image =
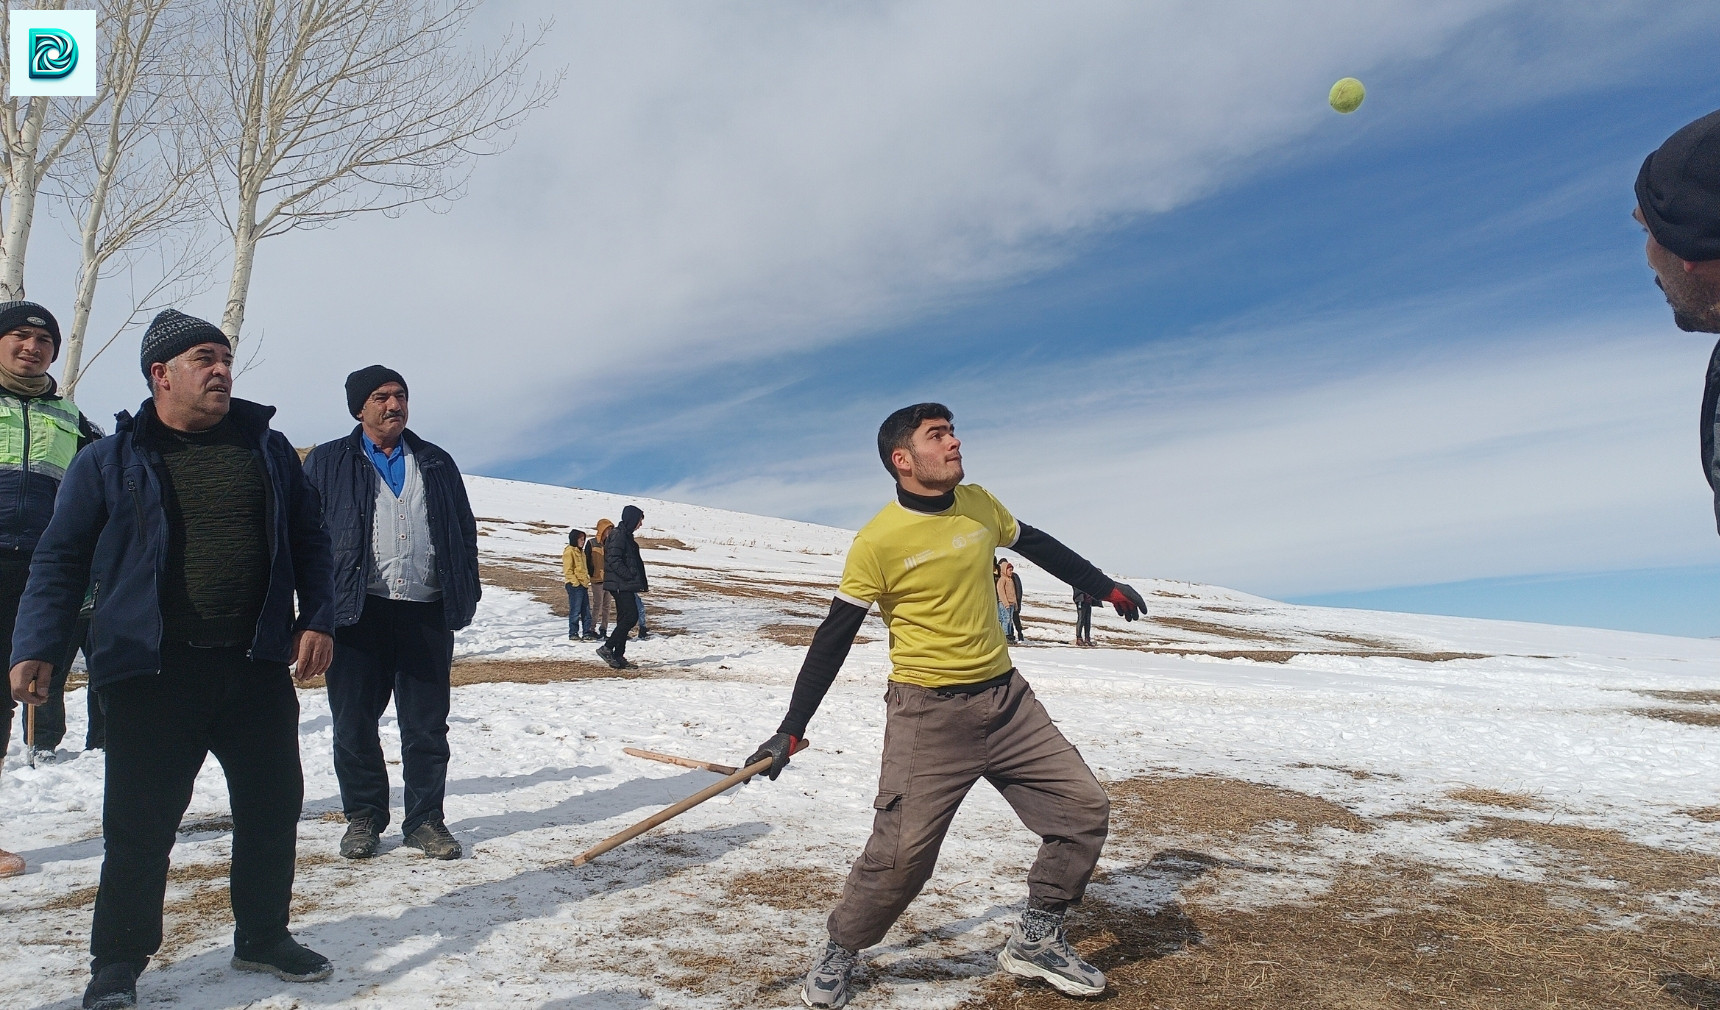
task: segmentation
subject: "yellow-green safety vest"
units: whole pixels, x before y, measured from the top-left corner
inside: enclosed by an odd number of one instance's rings
[[[70,399],[59,397],[24,398],[0,391],[0,471],[19,471],[39,474],[61,481],[78,450],[80,437],[79,410]]]

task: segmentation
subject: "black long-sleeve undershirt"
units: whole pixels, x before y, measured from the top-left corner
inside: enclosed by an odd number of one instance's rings
[[[815,633],[796,681],[788,711],[777,731],[804,738],[806,728],[838,674],[870,609],[839,598],[833,600],[828,614]],[[1107,599],[1115,583],[1095,566],[1048,534],[1022,523],[1015,543],[1009,546],[1057,578],[1099,600]],[[921,499],[935,505],[936,499]],[[899,491],[899,498],[908,493]]]

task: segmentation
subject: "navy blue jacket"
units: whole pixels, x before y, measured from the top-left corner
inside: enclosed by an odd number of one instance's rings
[[[37,546],[18,616],[11,660],[63,661],[87,588],[94,593],[88,660],[91,683],[97,687],[159,671],[162,628],[159,588],[167,569],[168,523],[164,500],[167,469],[158,448],[159,426],[152,401],[146,401],[135,418],[127,412],[116,416],[116,433],[79,452],[67,473],[52,519]],[[328,538],[322,527],[317,493],[306,481],[296,451],[284,436],[268,427],[275,408],[233,398],[229,415],[261,460],[266,476],[267,513],[271,531],[269,584],[248,656],[254,661],[291,663],[293,637],[299,630],[333,631],[333,570]]]
[[[362,426],[356,426],[350,436],[317,446],[305,461],[307,478],[320,494],[324,525],[332,539],[334,558],[335,627],[355,625],[361,617],[373,562],[371,541],[377,490],[381,477],[361,444]],[[422,478],[447,629],[458,630],[471,623],[480,597],[476,523],[459,469],[447,452],[407,430],[402,434],[416,460]]]
[[[25,466],[21,468],[0,468],[0,549],[28,552],[33,550],[52,516],[61,479]],[[79,412],[77,437],[80,450],[101,437],[102,433]],[[27,408],[27,401],[15,394],[0,391],[0,406],[22,414]],[[40,400],[63,400],[56,387]],[[29,454],[28,439],[21,430],[17,436],[24,442],[23,454]],[[39,416],[35,423],[59,423]]]
[[[639,548],[634,533],[643,518],[643,511],[632,504],[623,509],[621,522],[607,533],[604,546],[605,558],[605,574],[603,586],[608,592],[630,591],[642,593],[648,592],[648,583]]]

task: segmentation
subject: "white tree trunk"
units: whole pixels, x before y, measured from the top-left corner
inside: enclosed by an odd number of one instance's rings
[[[240,218],[234,230],[233,261],[227,300],[220,327],[228,336],[236,353],[245,316],[249,285],[252,277],[258,235],[256,226],[251,221],[255,210],[253,205],[240,208]]]
[[[24,275],[26,253],[33,221],[39,181],[36,156],[47,105],[46,99],[32,98],[19,137],[18,149],[11,152],[9,176],[6,181],[7,197],[7,214],[4,229],[0,236],[0,298],[7,300],[21,299],[25,296]]]

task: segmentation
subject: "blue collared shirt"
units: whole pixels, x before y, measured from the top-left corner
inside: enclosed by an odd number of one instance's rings
[[[403,493],[406,476],[406,463],[403,440],[397,443],[392,455],[381,449],[365,434],[361,432],[361,443],[367,455],[384,481],[397,498]]]

